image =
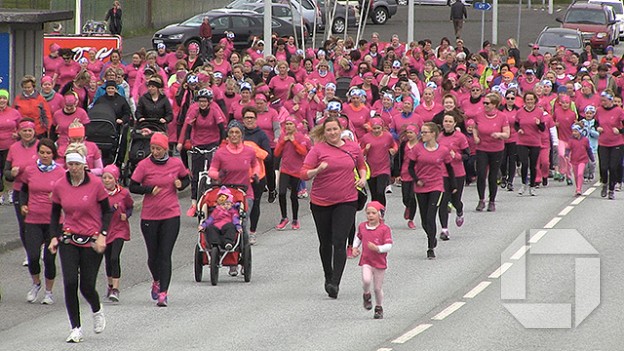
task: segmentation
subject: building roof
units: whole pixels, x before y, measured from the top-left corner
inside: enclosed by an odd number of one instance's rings
[[[74,18],[74,11],[62,11],[40,10],[36,10],[0,9],[0,24],[28,24],[43,23],[59,21],[70,20]]]

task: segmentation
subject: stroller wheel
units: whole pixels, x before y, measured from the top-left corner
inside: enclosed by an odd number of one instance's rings
[[[216,245],[211,248],[210,255],[210,275],[211,285],[216,286],[218,282],[219,268],[219,249]]]
[[[251,246],[248,242],[244,247],[243,252],[243,269],[244,281],[246,282],[250,282],[251,278],[252,268],[252,261]]]
[[[194,272],[195,280],[196,282],[200,282],[202,281],[203,271],[203,254],[200,250],[199,245],[195,245],[194,262]]]

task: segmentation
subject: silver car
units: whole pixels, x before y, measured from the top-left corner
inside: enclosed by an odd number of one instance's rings
[[[552,54],[556,52],[557,47],[562,46],[571,51],[580,54],[583,50],[584,44],[582,34],[579,30],[575,29],[552,27],[554,28],[545,27],[539,35],[535,43],[530,43],[529,46],[536,44],[539,46],[539,53],[543,55],[548,52]]]

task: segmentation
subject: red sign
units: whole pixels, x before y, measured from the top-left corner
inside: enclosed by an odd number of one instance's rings
[[[121,37],[116,35],[100,36],[66,36],[44,35],[44,57],[50,54],[50,46],[56,43],[62,48],[67,48],[72,49],[75,53],[74,60],[78,61],[82,57],[88,58],[88,50],[93,47],[97,49],[96,58],[104,62],[107,62],[113,49],[121,49]]]

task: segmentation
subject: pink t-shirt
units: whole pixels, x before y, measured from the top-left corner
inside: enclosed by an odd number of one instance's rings
[[[584,117],[585,115],[585,108],[590,105],[596,107],[600,106],[600,98],[598,94],[593,94],[589,96],[582,94],[576,94],[574,100],[579,116]]]
[[[310,197],[313,204],[321,206],[329,206],[341,203],[356,201],[358,197],[357,191],[355,185],[355,180],[354,167],[360,170],[365,169],[364,158],[361,149],[357,143],[345,140],[345,144],[339,148],[330,145],[324,142],[318,143],[310,150],[304,161],[302,178],[307,179],[307,170],[313,169],[319,166],[322,161],[327,163],[328,167],[317,175],[313,180],[311,193]]]
[[[282,101],[286,101],[288,97],[289,90],[291,85],[295,83],[295,79],[287,74],[284,78],[278,75],[270,79],[268,86],[273,92],[276,97],[281,99]]]
[[[19,171],[13,182],[13,191],[20,191],[22,186],[22,181],[24,173],[28,167],[34,165],[38,157],[37,152],[37,142],[33,143],[33,145],[29,147],[24,147],[21,141],[14,142],[9,148],[9,151],[7,157],[7,161],[10,162],[12,167],[19,167]]]
[[[476,149],[485,152],[496,152],[503,151],[505,146],[503,139],[496,139],[491,137],[491,134],[497,132],[502,132],[504,127],[509,127],[509,123],[505,115],[497,112],[493,117],[484,113],[476,116],[475,120],[479,138],[480,138],[480,143],[476,145]]]
[[[250,100],[249,102],[245,103],[239,100],[231,104],[229,108],[229,112],[233,117],[235,119],[241,122],[242,122],[242,110],[247,106],[254,106],[254,102]]]
[[[304,159],[310,149],[310,141],[308,137],[301,133],[297,132],[294,135],[295,141],[284,141],[284,134],[281,135],[276,147],[275,152],[276,157],[281,157],[281,165],[280,172],[286,174],[299,178]]]
[[[231,67],[230,63],[226,60],[225,59],[219,64],[216,63],[216,60],[212,60],[211,63],[213,66],[213,72],[221,72],[224,76],[228,75],[231,71]],[[191,67],[191,65],[188,66]]]
[[[17,110],[9,106],[8,106],[2,111],[0,111],[0,150],[8,150],[11,145],[15,142],[14,134],[18,133],[17,132],[18,126],[22,116]]]
[[[96,60],[92,62],[89,62],[87,66],[87,70],[93,73],[94,77],[99,77],[102,71],[103,67],[103,62],[99,60]]]
[[[253,199],[254,195],[253,190],[251,186],[250,173],[257,165],[257,159],[254,149],[248,146],[245,146],[241,153],[235,154],[228,150],[227,146],[223,145],[216,152],[213,158],[210,168],[217,170],[220,172],[219,181],[224,184],[237,184],[244,185],[248,188],[246,193],[247,197]]]
[[[433,102],[431,106],[426,106],[423,102],[415,108],[414,113],[420,117],[423,122],[431,122],[434,116],[444,110],[443,105],[437,102]]]
[[[53,113],[53,118],[52,125],[55,126],[55,130],[58,135],[58,144],[60,148],[62,144],[66,149],[66,145],[69,143],[68,130],[70,125],[77,119],[84,125],[85,125],[91,122],[87,113],[83,108],[77,107],[75,112],[68,114],[62,109],[61,109]]]
[[[59,65],[64,63],[64,60],[59,56],[53,58],[49,56],[45,56],[43,59],[43,64],[45,72],[44,73],[45,76],[53,77],[54,75],[57,71]]]
[[[462,151],[469,148],[468,142],[466,136],[460,132],[455,131],[450,135],[446,135],[445,133],[441,133],[438,138],[438,143],[441,145],[446,147],[454,152],[454,156],[451,163],[455,177],[459,177],[467,175],[466,174],[462,158]],[[444,172],[445,176],[449,176],[448,175],[445,167]]]
[[[553,115],[553,119],[557,124],[558,137],[560,141],[567,142],[572,136],[572,132],[571,128],[573,124],[577,121],[577,116],[576,112],[569,108],[565,111],[559,104],[555,103]]]
[[[381,269],[387,269],[387,253],[378,253],[373,251],[368,248],[368,243],[371,242],[376,245],[379,246],[393,243],[391,230],[385,223],[381,223],[373,229],[369,229],[367,222],[363,222],[358,227],[357,237],[361,240],[362,244],[361,257],[360,256],[359,266],[368,265],[374,268]]]
[[[410,161],[416,161],[415,170],[418,180],[423,182],[423,186],[419,186],[414,181],[414,192],[419,193],[427,193],[435,191],[444,192],[444,186],[443,179],[445,171],[445,164],[450,164],[452,161],[449,148],[438,144],[438,147],[432,151],[427,150],[424,143],[420,142],[412,149],[409,155]]]
[[[25,218],[25,223],[38,224],[49,224],[51,220],[51,216],[52,202],[50,196],[54,188],[56,182],[61,178],[65,176],[65,170],[61,167],[57,165],[52,171],[46,172],[41,172],[35,163],[26,169],[23,178],[23,182],[28,185],[28,207],[29,211]]]
[[[240,94],[233,94],[232,96],[228,96],[225,92],[223,95],[223,99],[225,106],[225,111],[223,111],[226,118],[226,119],[229,118],[230,111],[230,107],[235,103],[239,101],[240,101],[241,97]]]
[[[48,101],[47,102],[49,106],[51,113],[53,114],[57,111],[61,110],[63,108],[64,104],[64,99],[62,95],[58,93],[54,93],[53,97]]]
[[[596,118],[599,126],[603,128],[603,132],[601,132],[598,141],[599,146],[612,147],[624,145],[624,134],[619,134],[617,135],[613,133],[613,127],[620,129],[623,127],[624,119],[624,111],[620,108],[616,106],[608,110],[601,106],[598,106],[596,114]]]
[[[182,131],[178,142],[182,143],[184,138],[186,137],[186,128],[191,125],[192,128],[190,137],[192,145],[196,146],[217,143],[221,140],[220,131],[218,125],[226,123],[226,119],[217,103],[213,101],[209,106],[209,111],[206,117],[200,114],[199,103],[193,103],[186,114],[185,125]]]
[[[391,134],[384,130],[380,136],[375,136],[372,132],[366,133],[360,140],[359,138],[360,145],[364,151],[371,173],[371,177],[376,177],[383,174],[390,175],[390,158],[389,149],[397,149],[397,146]],[[371,145],[370,149],[367,152],[365,149],[367,144]]]
[[[516,120],[516,116],[519,109],[514,106],[514,107],[511,111],[506,108],[508,107],[504,106],[503,105],[503,109],[498,113],[502,114],[507,117],[509,123],[510,129],[510,134],[509,138],[505,140],[505,144],[512,143],[517,143],[518,137],[518,135],[514,127],[514,124]]]
[[[97,160],[101,160],[102,156],[101,151],[95,143],[87,141],[83,141],[87,149],[87,154],[86,159],[88,168],[92,170],[98,169],[96,162]],[[67,143],[59,143],[58,153],[59,157],[57,160],[57,163],[65,168],[65,162],[64,158],[66,150],[69,144]]]
[[[141,215],[141,219],[148,220],[160,220],[172,218],[180,216],[180,207],[177,195],[177,189],[174,184],[175,180],[183,178],[189,174],[188,170],[184,166],[181,160],[176,158],[169,158],[165,164],[161,165],[155,164],[150,158],[146,158],[138,163],[137,167],[133,173],[131,179],[145,186],[157,186],[162,189],[157,195],[145,194],[143,204]]]
[[[274,123],[279,123],[279,120],[277,111],[271,108],[268,108],[268,111],[260,112],[257,115],[257,125],[267,136],[269,140],[271,149],[274,149],[276,145],[276,140],[274,127]]]
[[[589,158],[588,149],[590,153],[591,151],[589,141],[586,137],[582,136],[578,139],[571,137],[568,142],[568,148],[570,151],[570,160],[571,164],[575,164],[576,165],[582,163],[586,164],[589,162]]]
[[[113,212],[110,223],[106,240],[107,244],[111,243],[116,239],[122,239],[125,241],[130,241],[130,226],[128,220],[124,221],[121,220],[121,214],[127,214],[127,211],[133,207],[134,202],[129,192],[126,188],[121,188],[121,190],[112,195],[109,194],[109,202],[111,209]]]
[[[543,112],[540,108],[535,108],[531,111],[527,111],[524,107],[517,112],[516,120],[524,134],[518,133],[518,145],[536,147],[541,147],[541,132],[538,127],[536,120],[538,119],[544,123]]]
[[[354,131],[358,139],[365,135],[367,132],[365,126],[370,120],[370,109],[362,104],[357,109],[351,104],[346,104],[343,108],[343,112],[349,119],[349,120],[355,129]]]
[[[56,82],[61,88],[68,83],[74,80],[76,76],[80,71],[81,67],[76,61],[71,60],[68,63],[62,62],[57,66],[57,70],[56,72],[58,75]]]
[[[102,183],[99,178],[87,172],[85,176],[85,181],[80,185],[76,187],[72,186],[66,175],[57,180],[52,191],[52,202],[61,205],[64,215],[64,221],[63,230],[66,232],[88,236],[94,236],[101,231],[102,227],[100,201],[107,199],[108,195]]]
[[[411,124],[413,125],[417,125],[419,130],[424,123],[424,122],[420,114],[413,113],[408,116],[403,113],[404,112],[399,112],[393,116],[394,126],[397,133],[401,133],[405,128],[406,126]]]
[[[482,100],[477,101],[479,102],[473,103],[469,100],[471,99],[467,99],[461,106],[461,108],[466,116],[467,119],[474,119],[479,115],[484,114],[483,104]]]
[[[410,155],[412,151],[411,151],[418,143],[412,146],[409,145],[409,142],[405,142],[403,151],[402,156],[403,156],[401,168],[400,173],[401,181],[403,181],[408,182],[413,180],[409,172],[409,165],[410,161],[409,156]]]

